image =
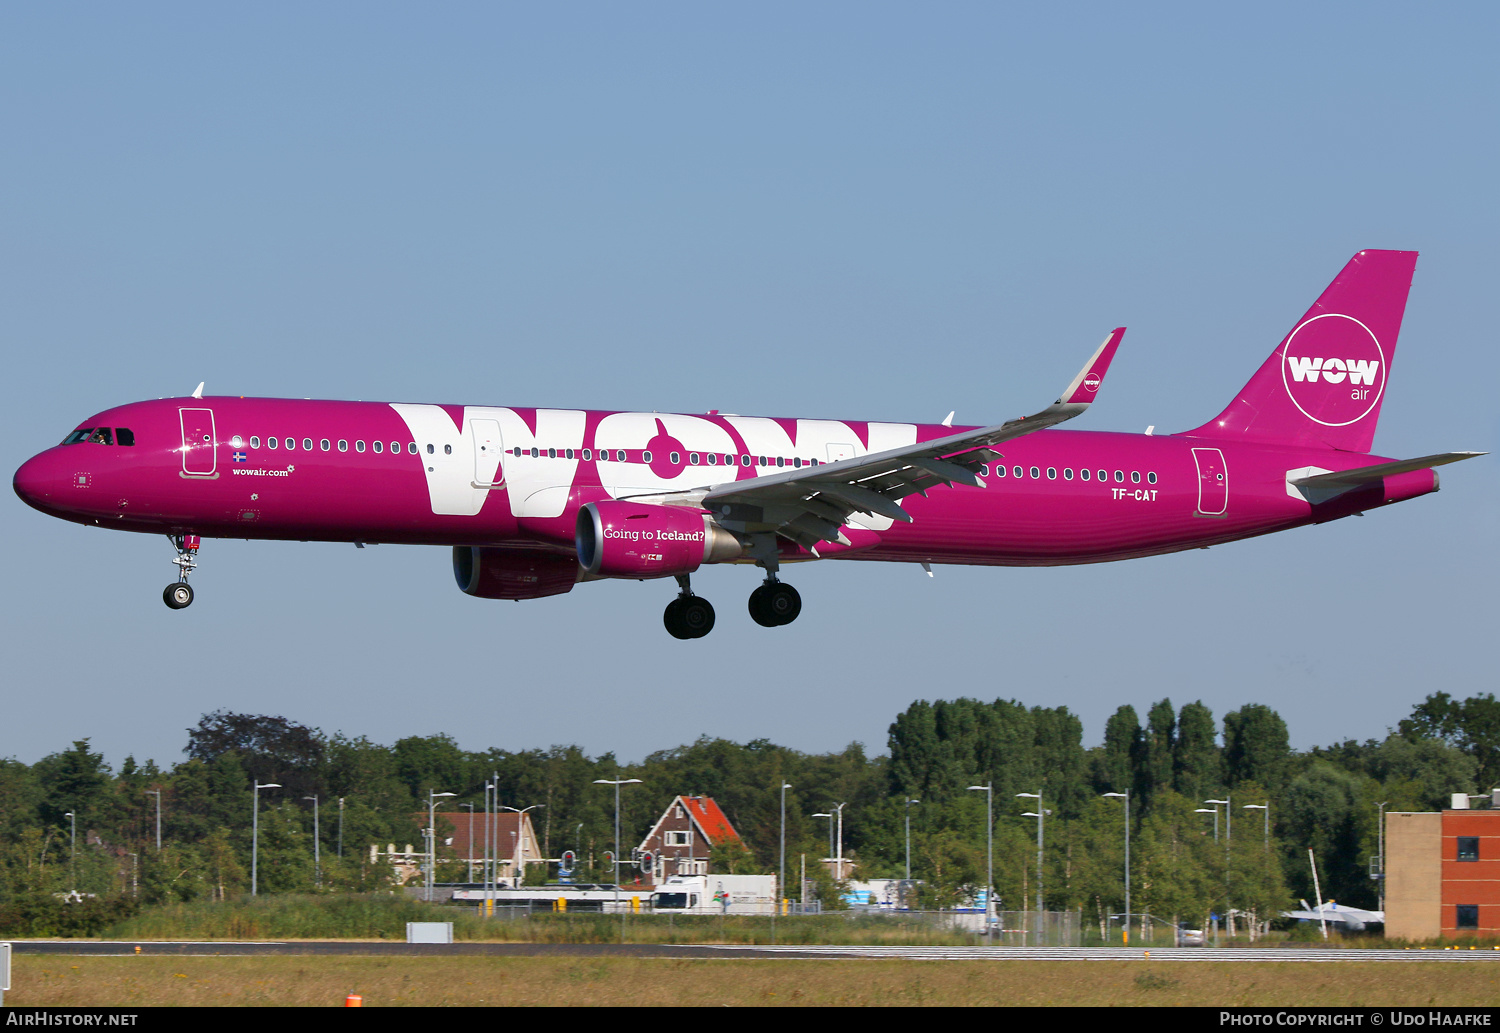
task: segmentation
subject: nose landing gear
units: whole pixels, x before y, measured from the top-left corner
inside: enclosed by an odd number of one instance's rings
[[[168,607],[174,609],[183,609],[192,603],[194,596],[193,590],[188,583],[188,576],[196,566],[196,555],[202,542],[198,535],[175,535],[169,537],[177,554],[172,562],[179,567],[179,578],[177,582],[169,585],[163,590],[163,600]]]
[[[663,619],[666,628],[673,637],[683,640],[701,638],[711,631],[715,622],[715,611],[708,601],[692,593],[688,575],[678,575],[677,579],[681,590],[679,596],[666,606]]]

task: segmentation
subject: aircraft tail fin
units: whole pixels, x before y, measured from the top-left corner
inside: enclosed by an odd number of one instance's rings
[[[1186,434],[1203,437],[1234,438],[1360,452],[1371,449],[1418,254],[1412,251],[1364,250],[1353,257],[1219,417]]]

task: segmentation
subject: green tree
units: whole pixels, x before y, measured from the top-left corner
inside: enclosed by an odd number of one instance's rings
[[[1291,755],[1287,727],[1281,717],[1272,709],[1260,704],[1247,704],[1238,710],[1229,712],[1224,718],[1224,754],[1227,782],[1231,788],[1242,782],[1253,781],[1274,791],[1280,787]]]

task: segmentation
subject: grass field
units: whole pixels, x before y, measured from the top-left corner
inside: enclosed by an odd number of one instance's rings
[[[366,1007],[399,1006],[960,1006],[1451,1006],[1494,1007],[1500,999],[1500,965],[1421,963],[1244,963],[826,960],[695,960],[430,957],[77,957],[19,955],[14,958],[12,989],[5,996],[6,1006],[342,1006],[346,993],[360,993]]]

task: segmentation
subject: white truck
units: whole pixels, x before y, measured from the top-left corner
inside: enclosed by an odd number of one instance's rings
[[[673,876],[658,884],[651,897],[652,910],[657,913],[712,915],[719,914],[773,914],[775,910],[775,875],[708,875],[704,876]]]

